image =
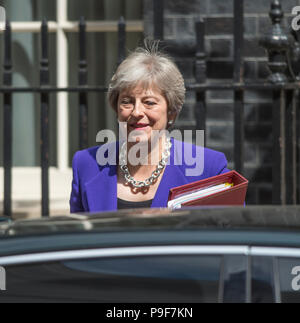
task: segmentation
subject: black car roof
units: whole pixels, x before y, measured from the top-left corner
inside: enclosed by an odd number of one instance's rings
[[[300,231],[300,206],[246,206],[248,207],[188,208],[171,212],[167,209],[147,209],[125,210],[114,212],[97,213],[93,214],[75,214],[30,220],[4,221],[0,222],[0,238],[16,236],[30,236],[59,233],[90,232],[132,231],[141,230],[174,230],[197,229],[239,229],[276,230]]]
[[[283,247],[300,247],[300,207],[296,206],[281,207],[259,206],[254,207],[183,209],[171,213],[166,209],[150,209],[130,210],[97,214],[82,215],[78,214],[33,220],[3,221],[0,225],[0,256],[55,251],[109,247],[179,245],[237,245]]]

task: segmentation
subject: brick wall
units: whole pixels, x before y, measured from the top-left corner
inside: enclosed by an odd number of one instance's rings
[[[165,40],[170,40],[182,48],[186,48],[186,52],[172,53],[186,81],[195,81],[193,72],[195,39],[194,26],[195,21],[201,17],[206,19],[206,31],[205,42],[207,58],[207,75],[209,81],[218,82],[223,82],[227,80],[232,80],[233,70],[233,0],[165,0],[164,27]],[[272,123],[272,93],[267,91],[245,91],[245,167],[244,174],[250,181],[247,197],[247,204],[272,204]],[[246,80],[265,79],[269,74],[266,62],[267,58],[264,51],[258,44],[258,37],[270,28],[271,22],[269,17],[270,1],[260,0],[244,0],[244,25],[245,39],[244,62],[245,72],[244,76]],[[221,151],[225,153],[229,162],[229,167],[233,168],[233,91],[208,91],[206,95],[207,103],[207,147]],[[195,94],[187,92],[186,103],[176,124],[178,128],[191,128],[195,123],[194,112]],[[151,37],[153,33],[153,19],[152,0],[144,0],[145,35]],[[282,0],[282,7],[285,14],[283,25],[286,27],[290,25],[292,7],[300,4],[300,0]]]

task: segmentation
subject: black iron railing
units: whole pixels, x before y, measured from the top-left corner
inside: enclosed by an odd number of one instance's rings
[[[10,216],[12,211],[12,150],[12,92],[5,92],[5,90],[3,94],[4,100],[4,153],[4,214]],[[12,71],[11,48],[11,30],[10,25],[11,24],[7,23],[5,33],[5,42],[4,63],[4,67],[3,84],[5,88],[11,88],[12,84]]]
[[[40,70],[40,86],[42,90],[40,94],[41,110],[41,139],[40,143],[41,153],[41,159],[42,181],[42,215],[49,215],[49,178],[48,174],[49,166],[49,92],[43,90],[49,85],[50,78],[49,75],[48,42],[48,28],[46,20],[43,20],[41,30],[42,37],[41,38],[41,48],[42,52]]]
[[[299,87],[300,83],[292,69],[290,57],[292,47],[298,45],[297,40],[285,34],[280,25],[282,17],[281,3],[277,0],[272,1],[270,16],[272,20],[273,26],[269,34],[262,38],[261,44],[267,49],[269,56],[269,66],[271,74],[268,80],[260,82],[245,82],[244,77],[243,52],[243,20],[244,13],[243,0],[234,0],[234,61],[233,78],[231,83],[221,84],[208,83],[206,72],[206,57],[204,41],[205,33],[205,23],[203,19],[196,22],[195,27],[196,38],[195,59],[195,83],[185,85],[188,91],[194,91],[196,95],[195,116],[197,129],[206,129],[206,105],[205,92],[209,90],[234,90],[234,167],[238,172],[243,172],[244,162],[244,94],[246,90],[266,90],[273,91],[273,191],[273,204],[296,204],[300,199],[297,195],[299,176],[297,172],[297,140],[296,105]],[[11,175],[12,165],[12,94],[19,92],[27,92],[40,93],[41,123],[41,139],[40,137],[42,180],[42,216],[49,216],[49,93],[66,92],[78,92],[80,112],[79,125],[79,145],[81,149],[87,147],[88,113],[88,92],[107,92],[107,86],[88,86],[87,81],[88,67],[86,57],[86,24],[83,18],[79,21],[79,47],[78,86],[60,88],[49,85],[48,29],[46,20],[42,21],[41,34],[41,47],[42,57],[40,67],[40,86],[32,87],[12,87],[11,31],[10,24],[7,21],[4,40],[4,64],[3,85],[0,90],[3,94],[4,106],[4,214],[8,216],[12,215],[12,179]],[[164,0],[153,0],[154,22],[154,38],[163,40]],[[122,17],[119,22],[118,47],[118,64],[125,58],[125,34],[126,24]]]

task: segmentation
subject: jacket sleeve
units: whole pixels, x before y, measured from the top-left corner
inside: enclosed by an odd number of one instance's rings
[[[80,187],[80,181],[78,171],[77,161],[78,157],[78,152],[74,155],[72,163],[73,174],[72,187],[72,188],[70,200],[70,212],[73,213],[79,212],[83,212],[84,210],[82,203],[82,197]]]

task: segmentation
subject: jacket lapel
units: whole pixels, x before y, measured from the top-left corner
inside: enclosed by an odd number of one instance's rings
[[[86,189],[87,199],[89,207],[89,212],[94,212],[116,210],[117,208],[117,169],[116,165],[110,165],[102,168],[96,176],[90,181],[86,185]]]
[[[115,164],[116,160],[118,164],[119,148],[119,142],[112,142],[114,143],[109,143],[102,146],[104,152],[106,147],[107,155],[104,156],[108,158],[108,151],[110,150],[111,155],[115,155],[116,159],[110,163],[109,162],[104,166],[98,166],[99,171],[97,172],[96,176],[92,178],[89,182],[85,184],[87,201],[88,200],[89,212],[95,212],[117,210],[117,167]]]
[[[182,163],[180,157],[177,153],[181,151],[178,146],[181,143],[171,138],[172,145],[169,162],[166,168],[152,203],[151,207],[166,207],[168,200],[169,192],[171,188],[183,185],[188,183],[187,179],[181,169],[179,165]]]
[[[171,188],[183,185],[187,183],[188,183],[184,175],[181,171],[179,167],[180,166],[172,165],[167,165],[161,181],[158,188],[155,196],[152,203],[151,207],[166,207],[167,205],[168,200],[169,192]]]

